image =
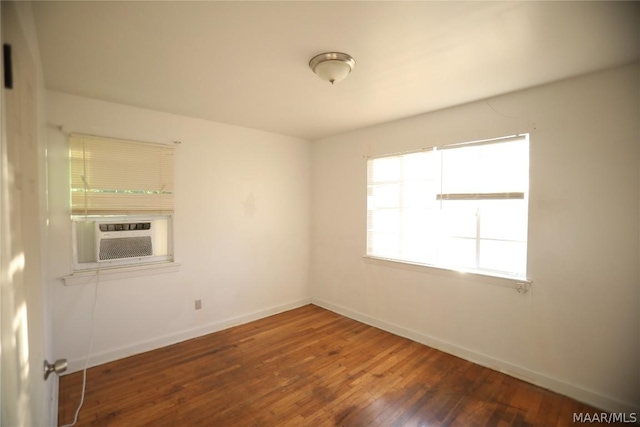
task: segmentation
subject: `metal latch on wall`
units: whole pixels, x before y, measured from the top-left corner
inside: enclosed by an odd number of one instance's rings
[[[59,359],[53,363],[49,363],[46,359],[44,362],[44,379],[47,380],[49,376],[52,372],[59,374],[67,370],[68,364],[67,359]]]

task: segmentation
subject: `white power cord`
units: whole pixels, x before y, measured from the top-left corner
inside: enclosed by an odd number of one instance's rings
[[[97,303],[99,280],[100,282],[100,266],[99,264],[97,272],[93,304],[91,312],[91,327],[90,340],[88,352],[83,370],[83,379],[81,395],[81,399],[79,404],[75,413],[73,423],[64,425],[61,427],[73,427],[77,422],[79,414],[84,402],[86,386],[86,378],[89,361],[91,356],[94,338],[95,326],[95,310]]]

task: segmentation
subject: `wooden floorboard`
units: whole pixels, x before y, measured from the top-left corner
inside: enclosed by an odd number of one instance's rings
[[[308,306],[170,346],[88,369],[84,404],[78,419],[78,426],[430,426],[546,426],[571,425],[573,412],[600,412],[578,402],[486,368],[341,316],[313,305]],[[71,423],[80,400],[82,372],[60,377],[59,402],[59,425]]]

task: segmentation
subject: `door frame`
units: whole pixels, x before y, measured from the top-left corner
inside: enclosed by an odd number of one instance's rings
[[[4,89],[4,77],[0,83],[0,293],[2,361],[0,367],[0,398],[2,402],[0,420],[1,425],[57,425],[57,376],[53,376],[45,383],[43,364],[45,359],[51,357],[51,300],[48,296],[46,258],[47,223],[46,200],[46,140],[44,112],[44,84],[38,51],[34,17],[31,2],[2,1],[0,11],[2,44],[10,44],[13,73],[13,89]]]

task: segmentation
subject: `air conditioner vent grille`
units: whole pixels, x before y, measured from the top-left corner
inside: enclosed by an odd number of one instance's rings
[[[140,236],[138,237],[114,238],[100,240],[99,255],[99,261],[127,258],[132,258],[153,255],[152,240],[151,236]]]

